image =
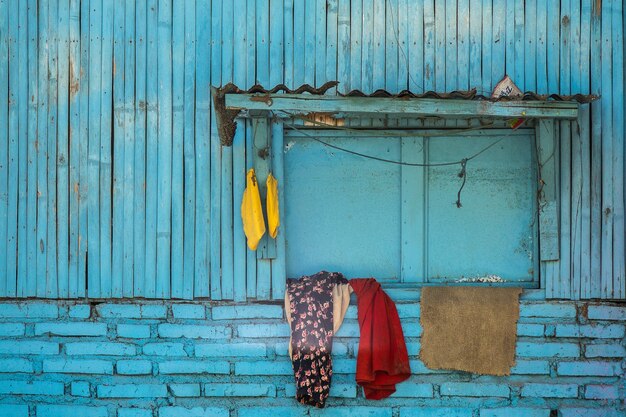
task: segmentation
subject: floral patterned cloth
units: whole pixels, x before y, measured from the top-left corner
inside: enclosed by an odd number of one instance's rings
[[[296,399],[303,404],[323,408],[328,397],[330,388],[332,373],[332,339],[334,334],[333,325],[333,288],[337,285],[348,285],[347,281],[342,274],[323,271],[310,276],[304,276],[299,279],[287,279],[287,290],[291,320],[291,357],[296,383]]]

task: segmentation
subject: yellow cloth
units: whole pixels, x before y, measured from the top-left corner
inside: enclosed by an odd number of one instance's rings
[[[266,230],[262,209],[260,195],[254,169],[250,169],[246,176],[246,188],[243,195],[241,206],[241,213],[243,224],[244,232],[247,238],[248,247],[252,250],[256,250],[259,242],[264,234]]]
[[[279,205],[278,196],[278,184],[276,180],[270,172],[266,180],[267,189],[267,195],[266,199],[267,215],[269,233],[272,238],[276,238],[278,229],[280,225]]]

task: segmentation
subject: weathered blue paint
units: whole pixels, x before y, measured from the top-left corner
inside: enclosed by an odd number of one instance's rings
[[[626,294],[624,274],[624,202],[623,6],[619,2],[497,1],[317,0],[188,1],[178,4],[169,1],[129,2],[63,0],[31,2],[1,2],[0,82],[9,99],[0,113],[5,140],[0,152],[0,214],[7,212],[0,228],[1,292],[5,295],[52,297],[156,297],[234,299],[280,297],[285,271],[280,244],[289,225],[283,223],[274,261],[258,260],[244,248],[238,210],[243,171],[252,165],[252,131],[243,121],[233,149],[220,149],[210,109],[209,86],[235,81],[239,86],[285,82],[290,87],[339,79],[338,91],[387,89],[393,92],[476,88],[484,94],[507,72],[521,88],[546,93],[590,92],[603,96],[599,102],[581,106],[578,122],[559,124],[559,182],[558,195],[559,261],[543,272],[549,298],[623,298]],[[456,126],[464,123],[378,119],[354,122],[366,126]],[[419,257],[407,249],[402,261],[421,268]],[[277,175],[280,185],[289,172]]]

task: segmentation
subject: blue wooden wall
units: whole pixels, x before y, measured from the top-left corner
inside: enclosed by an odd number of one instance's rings
[[[246,250],[238,209],[246,170],[251,164],[251,129],[239,129],[232,147],[220,148],[208,87],[232,81],[242,87],[283,83],[291,87],[340,80],[338,90],[441,91],[475,88],[486,95],[507,72],[521,89],[547,93],[595,93],[603,98],[582,110],[578,123],[560,125],[560,235],[560,259],[544,282],[548,298],[625,298],[624,153],[624,13],[622,1],[518,0],[223,0],[0,0],[0,289],[0,297],[115,297],[244,299],[281,297],[285,277],[284,244],[278,244],[278,260],[262,260]]]

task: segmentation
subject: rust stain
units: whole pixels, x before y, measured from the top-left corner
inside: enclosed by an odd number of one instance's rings
[[[115,76],[116,72],[116,64],[115,59],[113,59],[112,64],[112,75]]]
[[[269,95],[256,96],[250,97],[250,101],[257,102],[262,102],[269,106],[273,105],[272,104],[272,100]]]
[[[37,150],[38,152],[39,148],[39,143],[37,139],[34,143],[35,150]]]
[[[146,110],[146,102],[142,100],[141,99],[138,103],[138,106],[140,110]]]
[[[79,184],[77,181],[74,185],[74,191],[77,195],[79,192]]]
[[[580,317],[584,318],[585,320],[588,319],[588,312],[589,304],[587,303],[585,303],[580,306]]]
[[[601,12],[602,4],[602,0],[596,0],[594,3],[594,9],[593,11],[595,15],[599,16]]]
[[[570,22],[570,17],[568,15],[564,15],[566,16],[563,16],[562,21],[562,25],[564,26],[568,26]]]
[[[425,77],[426,79],[430,79],[431,77],[431,70],[430,65],[428,62],[426,65]]]
[[[74,64],[73,59],[70,58],[69,67],[70,65],[70,83],[69,87],[70,97],[72,98],[78,93],[80,85],[79,79],[75,78],[73,74],[74,74]]]

